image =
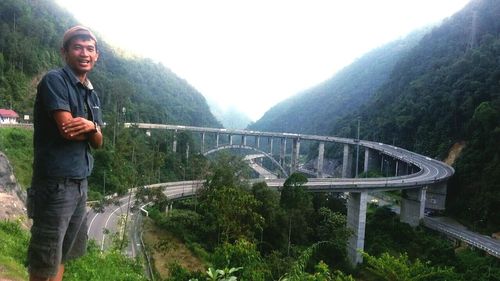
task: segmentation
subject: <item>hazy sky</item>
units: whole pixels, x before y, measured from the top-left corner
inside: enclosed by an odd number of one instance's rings
[[[448,17],[465,6],[469,0],[252,0],[245,1],[233,0],[90,0],[83,1],[55,0],[73,14],[82,24],[87,25],[112,45],[139,55],[159,61],[197,89],[208,99],[215,100],[222,108],[233,107],[245,113],[253,120],[257,120],[272,106],[288,97],[328,79],[336,72],[370,50],[405,35],[412,30]]]

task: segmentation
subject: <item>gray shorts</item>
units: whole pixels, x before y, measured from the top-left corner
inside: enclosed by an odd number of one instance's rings
[[[87,220],[86,211],[87,189],[87,180],[61,179],[46,179],[40,180],[33,180],[31,188],[28,189],[28,216],[33,219],[33,225],[31,229],[31,238],[28,250],[28,256],[29,272],[35,276],[47,278],[56,275],[60,264],[64,264],[67,260],[79,257],[86,253],[87,235]]]

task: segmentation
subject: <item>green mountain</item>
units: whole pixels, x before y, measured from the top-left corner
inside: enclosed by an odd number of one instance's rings
[[[500,91],[500,2],[495,0],[473,0],[462,10],[425,34],[419,41],[400,52],[394,52],[389,45],[374,51],[343,70],[330,80],[312,89],[275,106],[253,125],[252,129],[283,130],[295,132],[325,134],[349,137],[356,137],[357,119],[361,119],[361,138],[393,144],[427,155],[444,159],[453,145],[465,146],[455,164],[456,174],[448,188],[448,211],[453,215],[467,222],[472,226],[490,231],[497,231],[500,224],[500,145]],[[376,55],[387,58],[387,68],[380,67],[378,72],[369,72],[377,62],[368,58]]]
[[[177,124],[220,127],[220,124],[211,113],[204,97],[194,88],[163,65],[144,58],[126,57],[98,38],[101,58],[94,71],[90,74],[90,78],[100,95],[105,116],[105,121],[115,120],[119,116],[133,122],[172,123]],[[63,65],[59,53],[60,41],[64,32],[68,27],[77,24],[75,19],[51,0],[30,1],[26,0],[1,0],[0,5],[0,108],[11,108],[22,114],[31,114],[37,83],[43,74],[49,69]]]
[[[426,29],[411,34],[406,37],[378,48],[359,58],[355,62],[341,70],[330,79],[314,87],[296,95],[276,105],[266,112],[261,119],[248,127],[252,129],[266,131],[278,131],[285,132],[325,134],[329,132],[338,119],[344,115],[360,107],[366,100],[370,98],[381,85],[386,82],[398,60],[416,45],[425,33]]]

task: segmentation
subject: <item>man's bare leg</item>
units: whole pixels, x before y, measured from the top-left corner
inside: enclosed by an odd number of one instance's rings
[[[65,270],[64,264],[60,264],[59,267],[58,271],[56,276],[49,279],[49,281],[61,281],[63,280],[64,268]]]
[[[58,269],[56,276],[49,278],[43,278],[35,276],[30,274],[30,278],[29,281],[62,281],[63,276],[64,272],[64,266],[65,265],[61,264]]]

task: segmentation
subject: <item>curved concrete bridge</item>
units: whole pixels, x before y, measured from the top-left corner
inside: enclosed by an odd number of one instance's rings
[[[350,260],[354,264],[362,262],[362,257],[358,250],[363,250],[364,244],[367,201],[368,193],[374,191],[403,190],[400,216],[402,221],[414,226],[418,225],[423,217],[425,208],[441,210],[445,209],[446,187],[447,180],[454,174],[454,169],[445,163],[418,154],[401,148],[376,142],[345,138],[287,133],[266,132],[172,125],[137,123],[125,123],[125,128],[133,127],[150,130],[154,129],[167,130],[174,132],[173,151],[177,149],[176,133],[180,131],[187,131],[201,134],[200,149],[203,154],[207,151],[216,151],[229,148],[244,148],[251,147],[256,151],[263,152],[269,157],[277,156],[278,160],[272,159],[283,169],[288,166],[290,173],[297,171],[300,153],[300,142],[310,142],[318,144],[318,154],[316,168],[317,178],[310,178],[306,188],[313,192],[348,192],[347,221],[348,226],[353,232],[348,244],[348,252]],[[342,178],[323,178],[323,163],[325,146],[331,143],[343,145]],[[357,174],[361,163],[364,172],[376,169],[386,173],[387,177],[377,178],[358,178]],[[284,179],[266,179],[268,186],[278,188],[283,186]],[[292,159],[290,163],[284,163],[288,158]],[[359,161],[361,151],[363,159]],[[210,141],[206,136],[211,136]]]

